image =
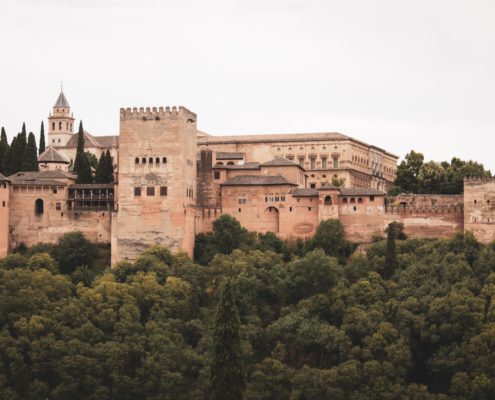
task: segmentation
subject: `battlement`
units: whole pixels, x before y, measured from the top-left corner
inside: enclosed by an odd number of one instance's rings
[[[187,122],[195,122],[197,117],[195,113],[182,106],[177,107],[175,106],[171,107],[167,106],[168,107],[146,107],[120,108],[120,120],[130,120],[134,119],[147,120],[159,120],[162,118],[183,118],[187,120]]]
[[[474,186],[481,185],[489,183],[495,183],[495,177],[490,177],[492,178],[464,178],[464,186]]]

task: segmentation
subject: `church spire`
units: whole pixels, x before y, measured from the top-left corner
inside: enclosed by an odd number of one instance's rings
[[[70,107],[66,98],[63,92],[63,87],[62,87],[58,98],[54,106],[54,108],[58,108],[56,107],[63,108],[70,108]]]

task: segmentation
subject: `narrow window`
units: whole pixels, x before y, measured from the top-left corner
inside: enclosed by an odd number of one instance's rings
[[[160,162],[160,158],[158,157],[157,156],[155,162],[156,160],[156,164],[159,164]]]
[[[160,196],[167,196],[167,187],[160,187]]]
[[[146,194],[147,192],[147,196],[154,196],[155,194],[155,187],[147,187]]]
[[[35,214],[38,215],[42,215],[44,211],[44,203],[42,199],[37,199],[35,202]]]
[[[141,195],[141,187],[135,187],[134,190],[134,196],[136,197],[140,197]]]
[[[52,130],[55,130],[55,122],[52,122]]]
[[[67,122],[66,124],[66,128],[68,131],[69,127],[69,125]]]
[[[293,206],[289,207],[289,211],[292,212],[292,207]]]
[[[370,196],[370,198],[369,196],[370,202],[374,202],[374,196]]]
[[[299,165],[302,167],[304,167],[304,157],[299,157]]]
[[[355,198],[351,198],[350,201],[351,204],[355,204]]]
[[[55,188],[52,190],[53,194],[57,194],[57,188]]]
[[[62,130],[62,122],[59,122],[59,130]]]
[[[334,156],[333,159],[333,168],[336,169],[339,167],[339,162],[338,162],[339,160],[337,156]]]
[[[322,168],[325,169],[327,168],[327,157],[322,157],[321,161],[322,163]]]
[[[311,211],[311,207],[308,207],[308,211]]]
[[[310,167],[311,169],[315,169],[316,167],[316,159],[315,157],[311,157],[310,160]]]
[[[4,201],[2,201],[2,207],[6,207],[6,202]]]
[[[151,156],[149,159],[149,163],[152,164],[153,164],[153,159]]]
[[[327,205],[332,205],[332,200],[331,196],[326,196],[324,199],[324,204]]]
[[[363,203],[363,199],[362,198],[358,198],[358,204],[362,204]]]
[[[357,210],[356,206],[354,206],[353,209],[355,212]]]
[[[142,159],[142,163],[145,164],[146,164],[146,159],[144,156]]]
[[[139,164],[139,159],[137,156],[135,159],[135,164]]]
[[[56,210],[59,211],[61,210],[61,204],[62,203],[58,202],[56,204]]]
[[[162,163],[167,163],[167,158],[165,157],[162,158]]]
[[[218,180],[219,178],[220,180],[220,171],[214,171],[214,179]]]
[[[241,212],[241,208],[239,208],[238,210],[239,214]]]
[[[343,198],[343,204],[347,204],[348,202],[347,198]]]

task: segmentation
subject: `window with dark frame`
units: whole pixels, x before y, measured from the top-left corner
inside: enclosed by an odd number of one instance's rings
[[[140,197],[141,195],[141,187],[135,187],[134,190],[134,196],[136,197]]]
[[[147,186],[146,191],[147,196],[154,196],[155,194],[155,187],[148,187]]]
[[[160,196],[166,196],[168,195],[167,191],[168,193],[167,187],[162,187],[164,186],[160,187]]]

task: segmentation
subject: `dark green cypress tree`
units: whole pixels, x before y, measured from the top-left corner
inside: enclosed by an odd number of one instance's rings
[[[396,233],[397,229],[396,226],[397,222],[393,222],[388,225],[387,232],[387,242],[386,249],[385,262],[384,279],[390,279],[396,270],[398,265],[397,261],[396,242]]]
[[[5,152],[7,151],[8,143],[5,130],[3,126],[1,129],[0,142],[0,173],[4,174],[3,173],[3,160]]]
[[[105,155],[106,159],[106,166],[105,170],[106,176],[106,182],[104,183],[113,183],[114,181],[114,174],[113,163],[111,155],[109,150],[107,150]]]
[[[44,124],[42,120],[41,124],[40,133],[39,150],[39,154],[41,154],[45,151],[46,147],[44,129]]]
[[[76,183],[81,184],[85,184],[92,183],[92,177],[91,166],[87,156],[84,152],[81,156],[80,163],[80,170],[77,175]]]
[[[242,353],[240,335],[240,324],[238,310],[235,304],[231,283],[227,282],[224,286],[219,304],[217,309],[213,339],[213,351],[209,374],[208,387],[208,400],[242,400],[244,396],[245,384],[245,367]]]
[[[15,137],[12,142],[12,145],[10,146],[7,145],[6,149],[4,152],[2,162],[2,173],[6,176],[12,175],[14,173],[11,161],[12,155],[12,146],[15,142]]]
[[[78,135],[77,140],[77,145],[76,156],[74,164],[73,172],[77,175],[77,183],[91,183],[92,181],[91,167],[88,159],[85,153],[84,148],[84,132],[82,120],[79,125]]]
[[[21,171],[26,146],[24,142],[24,136],[20,133],[14,137],[11,144],[10,165],[10,175]]]
[[[38,171],[39,169],[37,157],[37,150],[35,138],[34,134],[31,131],[29,134],[28,141],[23,159],[23,163],[21,167],[21,171]]]
[[[95,183],[108,183],[106,182],[105,182],[106,174],[105,170],[106,164],[106,157],[105,152],[102,152],[99,159],[95,174]]]

